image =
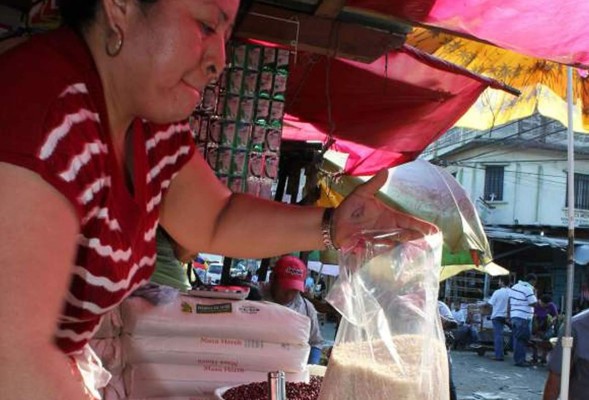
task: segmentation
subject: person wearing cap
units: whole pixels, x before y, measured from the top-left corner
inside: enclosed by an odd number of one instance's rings
[[[269,284],[264,291],[264,299],[283,305],[309,318],[311,322],[311,327],[309,343],[311,350],[308,362],[310,364],[318,364],[320,360],[323,342],[321,334],[316,310],[314,306],[308,299],[304,298],[301,294],[305,289],[305,282],[307,274],[307,268],[303,261],[296,257],[292,256],[282,256],[275,264],[271,274]]]

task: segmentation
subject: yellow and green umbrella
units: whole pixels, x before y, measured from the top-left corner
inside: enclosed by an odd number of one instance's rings
[[[567,127],[567,105],[566,96],[567,78],[566,65],[526,56],[487,44],[445,33],[417,28],[407,37],[408,44],[444,60],[463,67],[471,71],[500,81],[520,91],[521,95],[517,97],[506,92],[488,88],[455,125],[479,130],[484,130],[532,115],[537,112],[547,117],[557,120]],[[574,106],[573,127],[576,132],[589,132],[589,81],[584,76],[587,71],[576,71],[573,88]]]

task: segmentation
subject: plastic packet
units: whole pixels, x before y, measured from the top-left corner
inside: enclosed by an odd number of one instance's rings
[[[441,262],[442,236],[439,232],[426,236],[410,230],[394,230],[390,231],[368,231],[358,235],[349,247],[340,252],[340,276],[326,299],[343,315],[318,400],[362,399],[367,400],[393,399],[400,400],[449,400],[448,360],[437,304],[439,271]]]

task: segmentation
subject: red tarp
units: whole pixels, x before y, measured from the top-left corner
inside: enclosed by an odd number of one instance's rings
[[[386,0],[348,0],[346,5],[390,15],[408,21],[419,22],[470,35],[489,42],[501,47],[538,58],[547,59],[563,63],[589,66],[589,1],[585,0],[402,0],[398,1]]]
[[[333,148],[350,154],[345,172],[354,175],[370,175],[383,168],[401,164],[414,159],[432,142],[452,126],[473,103],[487,86],[499,87],[497,82],[480,77],[407,46],[399,50],[388,53],[371,64],[366,64],[340,59],[329,59],[318,55],[299,54],[297,64],[292,64],[288,83],[285,122],[283,133],[284,139],[303,140],[325,140],[325,133],[332,131],[333,135],[337,140]],[[331,130],[328,113],[331,107],[333,125]],[[331,100],[330,106],[327,100],[327,92]]]

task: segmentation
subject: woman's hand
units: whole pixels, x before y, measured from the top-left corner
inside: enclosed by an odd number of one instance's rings
[[[347,246],[354,235],[363,230],[388,230],[397,228],[416,231],[416,237],[435,233],[439,231],[434,225],[410,215],[393,209],[383,203],[375,197],[379,190],[386,182],[388,175],[388,171],[383,169],[368,181],[358,187],[349,195],[345,199],[335,211],[333,218],[332,232],[334,244],[339,248]]]

